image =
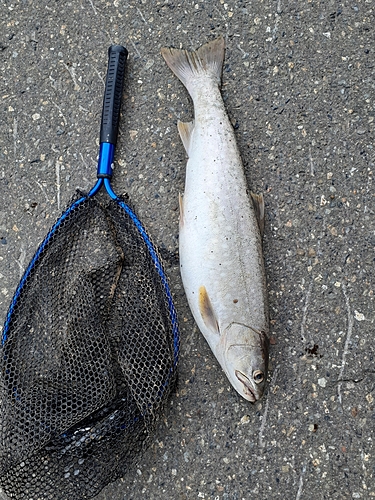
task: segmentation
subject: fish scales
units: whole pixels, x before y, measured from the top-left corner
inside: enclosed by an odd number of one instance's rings
[[[184,196],[180,198],[180,226],[179,245],[181,276],[190,308],[198,326],[234,388],[246,399],[253,402],[261,397],[267,375],[268,361],[268,314],[265,276],[259,225],[249,192],[233,129],[227,116],[219,88],[224,54],[224,39],[220,38],[203,46],[195,52],[175,49],[162,49],[162,55],[174,73],[178,76],[189,92],[194,104],[194,121],[190,123],[178,123],[178,128],[188,156]]]

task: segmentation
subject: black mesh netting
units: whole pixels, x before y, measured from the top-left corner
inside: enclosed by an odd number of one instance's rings
[[[149,248],[126,211],[114,200],[104,202],[78,194],[75,208],[64,213],[65,217],[50,233],[42,250],[37,252],[34,263],[28,270],[13,299],[3,331],[1,354],[2,372],[0,382],[0,483],[8,497],[29,500],[90,498],[111,481],[123,475],[139,452],[143,449],[155,426],[156,419],[174,385],[178,345],[176,317],[165,290],[163,274],[150,256]]]

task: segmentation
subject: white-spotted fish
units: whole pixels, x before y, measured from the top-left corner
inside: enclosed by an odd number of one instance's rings
[[[261,238],[264,219],[264,204],[262,196],[249,195],[245,176],[233,129],[227,116],[219,88],[224,57],[224,38],[219,38],[192,52],[170,48],[162,48],[162,55],[170,68],[186,87],[194,103],[194,121],[189,123],[178,122],[178,129],[188,157],[184,195],[180,197],[180,227],[179,246],[181,273],[184,287],[193,316],[233,387],[247,400],[254,402],[261,397],[267,377],[268,361],[268,313],[266,295],[266,287]]]

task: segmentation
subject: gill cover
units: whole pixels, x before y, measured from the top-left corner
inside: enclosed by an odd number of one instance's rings
[[[226,373],[233,386],[241,396],[250,401],[255,402],[262,396],[267,378],[269,351],[269,339],[265,333],[243,324],[232,322],[226,329],[223,336],[224,346],[224,360]]]

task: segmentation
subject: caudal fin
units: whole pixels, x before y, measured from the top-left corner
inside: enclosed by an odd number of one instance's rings
[[[161,53],[167,64],[174,73],[181,81],[190,93],[190,83],[198,77],[205,75],[215,80],[219,86],[221,79],[222,68],[224,57],[224,37],[220,37],[202,46],[197,51],[189,51],[180,49],[168,48],[162,48]]]

